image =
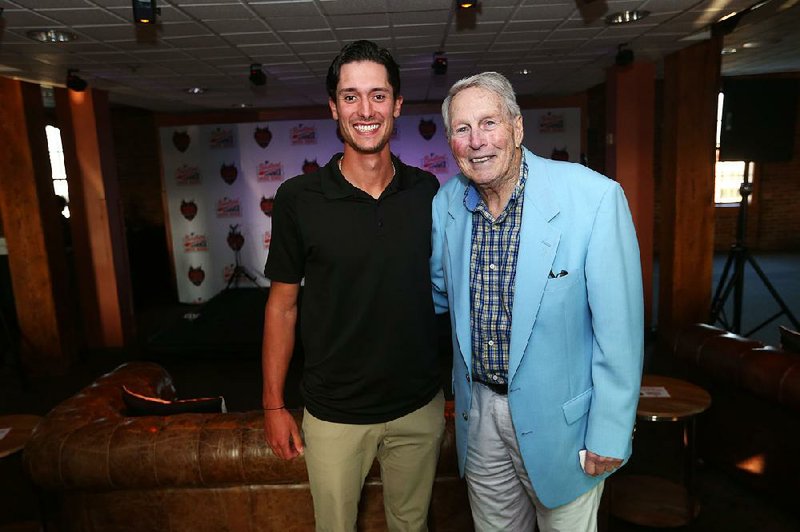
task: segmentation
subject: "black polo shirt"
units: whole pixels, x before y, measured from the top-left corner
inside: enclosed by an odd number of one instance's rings
[[[301,387],[308,412],[321,419],[334,422],[360,424],[385,422],[403,416],[428,403],[440,389],[436,335],[429,266],[431,247],[431,201],[439,185],[434,175],[406,165],[392,155],[396,175],[377,200],[345,181],[336,164],[342,155],[337,153],[322,169],[310,174],[297,176],[283,183],[276,194],[272,219],[272,238],[264,275],[276,282],[298,283],[305,278],[300,323],[305,362]]]

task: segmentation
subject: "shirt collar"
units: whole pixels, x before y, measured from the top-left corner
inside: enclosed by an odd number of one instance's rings
[[[334,155],[328,163],[321,169],[320,174],[322,192],[327,199],[339,199],[363,195],[367,194],[360,190],[345,179],[338,167],[339,160],[344,156],[341,152]],[[403,176],[400,160],[392,154],[391,157],[395,170],[395,175],[381,195],[382,197],[398,191],[407,188],[408,184]]]

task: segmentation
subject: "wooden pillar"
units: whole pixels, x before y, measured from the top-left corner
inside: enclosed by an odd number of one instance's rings
[[[654,149],[655,64],[641,62],[622,67],[617,65],[608,69],[606,85],[606,113],[607,125],[606,148],[606,174],[617,180],[623,188],[629,203],[639,242],[642,268],[646,327],[652,325],[653,305],[653,251],[654,195],[653,157]]]
[[[714,37],[710,40],[699,43],[665,57],[663,145],[662,156],[663,175],[660,192],[662,215],[660,239],[659,328],[667,338],[672,331],[686,324],[706,321],[710,310],[713,261],[715,148],[715,132],[717,101],[720,84],[720,67],[721,37]]]
[[[72,216],[76,274],[80,293],[80,302],[86,338],[90,347],[118,347],[128,344],[135,337],[128,257],[114,155],[107,91],[88,89],[82,93],[64,89],[55,89],[57,115],[61,130],[70,196],[70,209]]]
[[[0,78],[0,192],[0,209],[9,255],[9,265],[21,338],[20,351],[23,366],[36,373],[61,373],[74,360],[78,347],[74,316],[68,294],[69,285],[66,250],[52,183],[41,91],[38,85]]]

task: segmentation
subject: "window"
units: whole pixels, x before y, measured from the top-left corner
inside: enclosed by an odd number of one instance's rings
[[[55,195],[62,196],[69,203],[69,195],[62,143],[59,129],[49,125],[45,127],[51,166],[53,188]],[[69,218],[70,214],[68,205],[67,204],[62,212],[65,218]]]
[[[744,179],[745,161],[719,161],[719,154],[721,126],[724,97],[724,93],[719,93],[718,102],[716,129],[715,199],[715,203],[719,205],[725,205],[738,204],[741,200],[741,196],[739,190]],[[751,161],[748,176],[751,182],[753,177],[753,164]]]

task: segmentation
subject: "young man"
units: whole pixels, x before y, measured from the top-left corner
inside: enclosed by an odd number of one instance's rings
[[[449,310],[454,334],[453,372],[457,448],[461,473],[465,474],[476,531],[489,531],[594,531],[604,479],[629,456],[642,368],[644,323],[639,248],[625,197],[619,184],[578,164],[543,160],[522,147],[523,121],[511,84],[500,74],[488,72],[457,81],[441,106],[450,147],[462,173],[445,184],[434,199],[432,274],[437,310]]]
[[[331,64],[327,78],[330,109],[344,139],[344,150],[317,172],[292,178],[279,188],[274,204],[272,242],[265,270],[272,283],[266,308],[263,350],[263,402],[266,438],[273,452],[286,460],[304,454],[312,491],[317,530],[354,531],[362,485],[375,457],[380,461],[386,517],[390,530],[426,531],[426,519],[444,425],[443,400],[438,371],[435,319],[430,293],[431,202],[439,183],[431,174],[404,164],[390,153],[389,140],[402,105],[399,70],[389,52],[366,40],[345,46]],[[300,280],[305,279],[300,336],[306,357],[301,388],[305,403],[302,436],[291,414],[284,407],[284,383],[295,340]]]

